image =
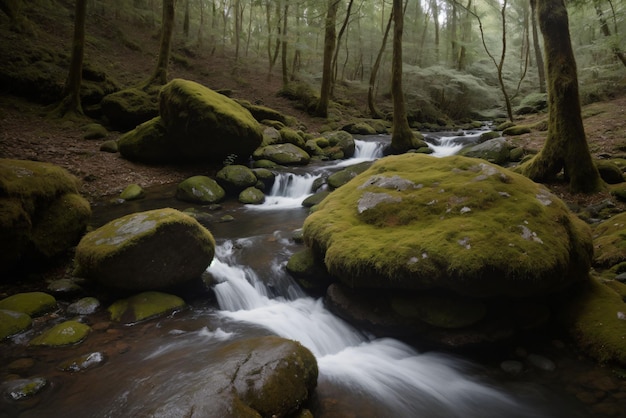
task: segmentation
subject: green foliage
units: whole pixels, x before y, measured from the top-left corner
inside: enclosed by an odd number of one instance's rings
[[[456,120],[471,117],[473,112],[491,108],[500,101],[497,89],[487,84],[480,78],[473,75],[438,65],[426,68],[413,67],[405,65],[404,72],[404,80],[407,100],[409,107],[427,104],[433,106],[451,118]]]

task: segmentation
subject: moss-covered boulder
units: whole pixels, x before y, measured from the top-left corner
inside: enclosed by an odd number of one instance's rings
[[[168,314],[173,311],[183,309],[186,305],[184,300],[177,296],[165,293],[153,291],[148,291],[133,296],[129,298],[117,301],[108,308],[112,320],[125,323],[130,324]]]
[[[323,201],[331,192],[327,190],[322,190],[306,198],[302,201],[302,206],[307,207],[312,207],[317,205]]]
[[[254,151],[253,158],[257,160],[269,160],[280,165],[305,165],[309,163],[310,159],[310,155],[302,149],[290,143],[286,143],[284,144],[269,145],[267,146],[261,147]]]
[[[53,296],[42,292],[27,292],[23,293],[19,293],[0,300],[0,309],[9,310],[24,313],[32,317],[41,315],[56,308],[57,302]]]
[[[595,227],[593,232],[595,253],[594,254],[594,264],[599,267],[607,268],[622,262],[626,261],[626,213],[621,213],[600,223]]]
[[[33,377],[30,378],[10,380],[4,384],[4,391],[8,398],[14,401],[16,401],[31,397],[41,392],[49,383],[44,377]]]
[[[255,187],[249,187],[240,192],[238,198],[239,202],[245,204],[262,204],[265,200],[265,196],[262,191]]]
[[[176,198],[188,202],[202,204],[210,204],[219,202],[224,199],[226,192],[216,181],[206,176],[193,176],[178,184],[176,192]]]
[[[283,143],[290,143],[300,148],[305,148],[305,141],[303,137],[295,130],[287,127],[285,127],[279,130],[281,139]]]
[[[178,155],[185,160],[221,162],[230,155],[236,155],[241,161],[246,160],[261,143],[263,137],[261,126],[246,109],[231,99],[195,82],[181,79],[175,79],[162,88],[160,98],[160,114],[168,133],[176,143]]]
[[[0,241],[0,272],[16,268],[32,268],[64,253],[78,241],[84,232],[91,214],[90,204],[79,195],[79,181],[62,168],[51,164],[29,161],[0,159]]]
[[[110,125],[115,129],[126,130],[132,129],[141,124],[157,116],[158,116],[158,98],[159,88],[153,88],[147,91],[137,88],[130,88],[107,95],[101,102],[102,113],[107,119]]]
[[[216,176],[216,180],[224,189],[228,194],[237,194],[249,187],[254,186],[257,182],[257,178],[251,169],[243,165],[227,165],[217,172]]]
[[[121,136],[117,143],[118,149],[121,155],[128,160],[149,163],[161,163],[176,160],[176,148],[173,141],[167,132],[160,115],[141,124],[134,129]]]
[[[591,356],[601,362],[617,362],[626,367],[626,345],[624,341],[626,333],[626,304],[624,300],[625,294],[610,287],[610,283],[603,284],[594,278],[576,291],[566,303],[567,308],[563,311],[563,317],[571,332],[581,348]]]
[[[84,236],[76,248],[75,265],[75,275],[83,277],[109,287],[132,290],[152,290],[181,284],[200,277],[213,258],[215,249],[215,242],[211,233],[191,217],[175,209],[166,208],[144,212],[134,213],[112,221]]]
[[[373,135],[377,134],[377,130],[365,122],[361,121],[359,122],[351,123],[342,127],[342,130],[352,134],[365,135]]]
[[[555,291],[587,278],[593,252],[590,228],[570,213],[566,205],[544,187],[505,169],[479,160],[456,156],[439,159],[417,154],[383,158],[345,185],[333,192],[333,198],[324,200],[317,211],[307,218],[304,225],[305,241],[316,251],[323,254],[328,271],[350,287],[407,289],[444,288],[461,294],[481,297],[503,295],[518,297]]]
[[[28,329],[32,325],[32,320],[30,316],[24,313],[4,309],[0,309],[0,340]]]
[[[259,182],[263,184],[263,190],[270,190],[275,182],[276,177],[275,173],[265,168],[253,168],[252,170],[257,180],[257,188]]]
[[[316,260],[314,252],[310,248],[306,248],[297,252],[290,257],[286,266],[286,270],[298,281],[305,290],[312,292],[325,291],[326,287],[331,283],[331,278],[323,265]]]
[[[595,163],[601,177],[606,183],[611,184],[616,184],[624,182],[624,177],[622,169],[616,164],[611,161],[603,160],[596,160]]]
[[[509,145],[504,138],[500,137],[483,142],[479,144],[470,146],[462,149],[458,154],[469,157],[480,158],[495,164],[502,165],[506,163],[510,160],[510,156]]]
[[[56,325],[30,341],[28,345],[35,346],[40,346],[57,347],[70,345],[79,343],[85,339],[91,330],[91,329],[88,325],[75,321],[66,321]]]
[[[329,143],[327,151],[331,151],[333,148],[337,148],[343,154],[343,158],[350,158],[354,155],[356,147],[353,136],[349,133],[344,131],[329,131],[331,132],[326,132],[322,135],[328,139],[328,143]],[[332,157],[332,154],[328,155]]]
[[[327,184],[333,189],[339,188],[350,181],[350,180],[366,170],[372,165],[372,161],[366,161],[360,163],[349,166],[341,170],[330,175],[327,180]]]

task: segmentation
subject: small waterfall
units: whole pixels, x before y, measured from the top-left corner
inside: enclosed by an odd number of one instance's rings
[[[207,270],[218,283],[214,288],[221,309],[220,315],[235,321],[259,325],[280,336],[299,341],[317,357],[320,374],[320,382],[337,385],[370,401],[374,399],[384,415],[408,417],[413,416],[444,417],[520,417],[536,416],[533,411],[521,404],[512,396],[472,377],[470,364],[462,360],[436,353],[420,354],[404,343],[391,339],[371,339],[325,309],[322,301],[307,297],[288,298],[284,297],[268,298],[264,285],[250,269],[237,266],[231,243],[227,242],[218,249],[216,259]]]
[[[269,195],[266,196],[265,202],[261,205],[250,205],[249,207],[255,209],[288,209],[301,207],[302,201],[313,193],[312,188],[314,182],[320,175],[307,174],[301,175],[290,173],[281,173],[277,175]]]
[[[461,134],[453,135],[428,135],[424,138],[428,145],[433,151],[432,156],[439,157],[444,157],[457,154],[461,149],[467,146],[477,144],[480,140],[481,135],[487,131],[481,131],[477,132],[461,132]]]
[[[367,159],[371,160],[376,159],[382,157],[383,153],[384,144],[380,142],[372,141],[355,140],[355,153],[353,158],[358,159]]]

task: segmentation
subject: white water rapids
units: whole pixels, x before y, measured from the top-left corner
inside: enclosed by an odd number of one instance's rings
[[[373,339],[354,328],[325,309],[322,300],[307,297],[293,284],[284,296],[272,298],[268,296],[271,292],[253,270],[237,264],[237,250],[232,241],[227,241],[218,247],[216,257],[208,270],[218,283],[214,288],[221,311],[220,315],[234,321],[258,325],[280,336],[298,341],[308,348],[317,358],[320,374],[319,382],[329,382],[374,403],[384,416],[408,417],[519,417],[540,416],[520,403],[512,396],[470,375],[471,365],[465,361],[438,353],[419,353],[404,343],[391,339]]]

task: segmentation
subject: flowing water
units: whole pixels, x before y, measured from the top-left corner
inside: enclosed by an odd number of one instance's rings
[[[104,351],[108,362],[96,369],[70,375],[57,371],[50,377],[51,387],[35,404],[9,411],[4,416],[42,417],[49,416],[170,416],[175,417],[195,395],[185,395],[196,386],[214,379],[212,353],[232,341],[257,335],[276,335],[299,341],[314,354],[318,361],[320,376],[311,408],[315,417],[564,417],[585,417],[579,405],[566,396],[536,383],[522,380],[493,380],[485,368],[462,358],[434,351],[421,352],[398,340],[375,338],[353,327],[327,310],[322,300],[307,296],[284,270],[289,256],[302,247],[289,238],[302,225],[308,211],[299,204],[310,194],[313,180],[339,168],[335,165],[314,168],[312,173],[284,173],[279,175],[270,198],[263,208],[246,206],[227,208],[236,217],[236,222],[211,224],[210,228],[218,243],[215,259],[206,271],[213,280],[212,290],[219,308],[215,309],[209,295],[196,294],[191,309],[166,318],[128,327],[112,328],[89,339],[81,346],[84,351],[113,347],[111,351]],[[382,148],[380,142],[358,141],[355,161],[379,158]],[[64,355],[58,351],[48,357],[42,354],[43,363],[52,364]],[[168,405],[168,414],[159,408],[155,414],[155,405]]]

